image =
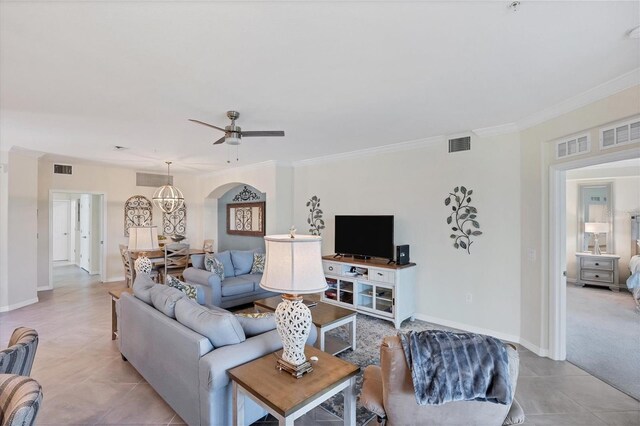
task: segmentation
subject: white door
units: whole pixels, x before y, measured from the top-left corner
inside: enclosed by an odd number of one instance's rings
[[[52,257],[53,261],[65,261],[69,260],[70,240],[69,242],[70,228],[70,206],[68,200],[55,200],[53,203],[53,255]]]
[[[82,194],[80,198],[80,267],[89,272],[91,268],[91,221],[91,195],[87,194]]]

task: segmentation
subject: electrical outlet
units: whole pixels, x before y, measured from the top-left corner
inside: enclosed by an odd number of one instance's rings
[[[465,298],[465,300],[467,304],[471,304],[473,300],[472,293],[466,293]]]
[[[532,248],[528,248],[527,251],[528,260],[531,262],[535,262],[537,258],[537,254],[536,250]]]

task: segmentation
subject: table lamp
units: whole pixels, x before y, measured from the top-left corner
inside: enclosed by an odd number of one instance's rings
[[[600,249],[599,242],[599,234],[609,232],[609,224],[600,222],[588,222],[584,224],[584,229],[585,233],[590,233],[594,234],[594,254],[598,255],[602,254]]]
[[[303,303],[302,294],[316,293],[324,291],[327,287],[321,260],[321,237],[308,235],[296,236],[293,229],[289,235],[279,235],[265,236],[266,259],[263,276],[260,285],[265,290],[283,293],[282,301],[278,306],[275,313],[277,329],[283,344],[283,354],[278,360],[277,367],[290,373],[296,378],[300,378],[304,374],[313,370],[304,353],[304,347],[310,332],[312,322],[310,309]]]
[[[147,227],[133,227],[129,228],[129,237],[128,250],[132,252],[140,252],[134,264],[135,269],[137,273],[141,273],[150,274],[153,266],[151,260],[146,255],[148,251],[157,250],[159,247],[157,226],[149,226]]]

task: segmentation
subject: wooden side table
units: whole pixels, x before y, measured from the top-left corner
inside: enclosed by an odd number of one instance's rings
[[[577,263],[577,279],[576,286],[592,285],[609,287],[613,291],[618,291],[626,286],[619,283],[619,263],[620,256],[612,254],[604,254],[598,255],[590,253],[576,253]]]
[[[313,371],[297,379],[285,371],[276,369],[276,358],[273,353],[232,369],[228,373],[233,383],[233,425],[245,425],[244,412],[244,398],[249,398],[261,406],[278,419],[280,426],[293,426],[295,420],[331,397],[342,391],[344,392],[344,425],[355,425],[356,413],[355,376],[360,371],[359,367],[313,347],[306,346],[305,351],[306,357],[317,356],[319,361],[312,362]]]
[[[118,335],[118,330],[116,306],[117,302],[123,293],[133,294],[132,288],[123,288],[119,289],[109,290],[109,294],[111,297],[111,303],[112,323],[111,340],[115,340]]]

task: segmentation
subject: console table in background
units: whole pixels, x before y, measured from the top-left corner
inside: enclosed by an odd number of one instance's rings
[[[132,288],[125,287],[118,289],[110,290],[109,294],[111,297],[111,305],[112,321],[112,325],[111,340],[115,340],[118,335],[118,323],[116,305],[122,293],[134,294]]]
[[[361,313],[393,322],[396,329],[400,328],[401,323],[408,318],[413,319],[415,312],[415,299],[416,263],[409,263],[404,265],[388,264],[386,260],[375,259],[361,260],[346,256],[338,258],[330,256],[323,256],[322,264],[329,288],[322,294],[322,301],[355,310]]]

